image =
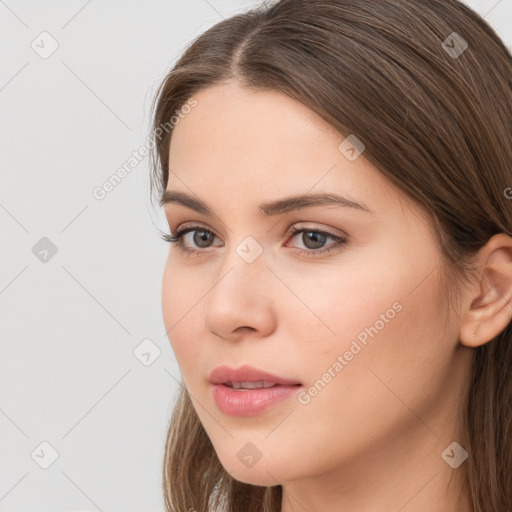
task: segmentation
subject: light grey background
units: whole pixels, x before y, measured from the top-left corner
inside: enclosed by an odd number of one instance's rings
[[[0,302],[2,323],[0,353],[0,512],[81,511],[162,512],[161,469],[165,435],[180,375],[166,335],[161,312],[161,277],[168,247],[160,238],[158,228],[166,229],[162,212],[154,211],[149,201],[148,158],[144,159],[101,201],[92,194],[146,142],[149,131],[149,108],[157,86],[180,53],[193,38],[218,21],[261,2],[257,1],[201,0],[166,1],[88,0],[56,1],[0,0],[0,108],[1,152],[0,220],[3,234],[0,255]],[[512,0],[476,0],[466,2],[490,22],[510,48],[512,44]],[[46,254],[45,236],[58,250]],[[59,456],[46,470],[41,467],[51,462],[54,449]],[[59,45],[52,55],[44,57],[54,43]]]

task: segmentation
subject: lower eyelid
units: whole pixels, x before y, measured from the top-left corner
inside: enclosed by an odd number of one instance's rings
[[[348,239],[335,237],[333,242],[324,246],[320,248],[314,249],[305,249],[298,247],[291,247],[300,254],[309,257],[313,257],[317,256],[326,255],[332,252],[338,252],[342,250],[348,243]],[[333,235],[329,235],[330,237]]]
[[[344,237],[337,235],[333,234],[329,232],[318,229],[304,228],[299,229],[295,229],[288,235],[288,239],[292,238],[299,234],[307,232],[311,232],[318,233],[327,237],[329,237],[335,241],[341,241],[345,239]],[[219,237],[211,230],[200,227],[190,227],[188,228],[183,228],[176,232],[175,236],[182,238],[186,235],[192,232],[199,231],[205,232],[214,235],[215,239]]]
[[[317,249],[311,249],[296,247],[291,247],[302,253],[308,253],[312,255],[333,251],[344,246],[348,243],[348,238],[344,236],[336,235],[322,229],[316,229],[309,227],[295,227],[287,237],[287,242],[300,234],[307,232],[312,232],[321,234],[332,239],[332,243]],[[176,242],[184,252],[194,253],[192,252],[200,253],[209,251],[209,249],[220,246],[213,245],[206,248],[195,248],[186,246],[183,242],[183,238],[188,234],[196,231],[200,231],[208,233],[214,236],[214,239],[219,237],[211,230],[199,225],[194,226],[188,226],[177,230],[174,236],[180,239]]]
[[[196,232],[196,231],[209,233],[209,234],[213,235],[214,239],[219,239],[219,238],[215,233],[210,230],[201,228],[186,228],[181,232],[182,234],[179,241],[183,242],[183,238],[188,234]],[[220,247],[217,245],[213,245],[204,249],[200,248],[195,249],[193,248],[187,248],[190,250],[206,251],[210,249],[212,247]],[[177,236],[181,233],[178,231]]]

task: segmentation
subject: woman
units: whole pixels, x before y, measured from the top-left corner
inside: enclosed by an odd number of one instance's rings
[[[463,4],[453,0],[283,0],[222,21],[194,40],[166,77],[155,97],[153,121],[155,148],[151,185],[167,215],[171,245],[163,277],[162,298],[164,321],[184,382],[170,423],[164,463],[164,492],[168,511],[407,511],[508,512],[512,510],[511,372],[512,222],[512,65],[510,53],[490,26]]]

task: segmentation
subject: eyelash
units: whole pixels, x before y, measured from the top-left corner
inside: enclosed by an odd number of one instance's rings
[[[310,257],[331,252],[337,248],[345,246],[348,242],[347,238],[340,237],[326,231],[315,229],[293,227],[290,236],[292,238],[299,233],[310,232],[327,236],[335,240],[335,243],[328,247],[314,250],[315,249],[297,249],[298,253]],[[185,246],[183,242],[183,236],[188,233],[199,230],[216,236],[213,232],[200,226],[191,226],[178,231],[174,235],[165,233],[160,236],[166,242],[177,245],[184,253],[188,253],[190,255],[199,255],[205,252],[205,250],[196,250]]]

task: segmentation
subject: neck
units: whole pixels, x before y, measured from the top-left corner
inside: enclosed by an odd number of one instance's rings
[[[471,512],[469,501],[462,491],[467,461],[455,469],[449,463],[456,464],[457,446],[453,452],[447,449],[457,437],[450,435],[439,436],[433,431],[420,424],[417,428],[402,432],[393,443],[386,443],[368,448],[363,455],[323,474],[282,484],[283,492],[281,512],[315,511],[330,512],[423,512]]]

